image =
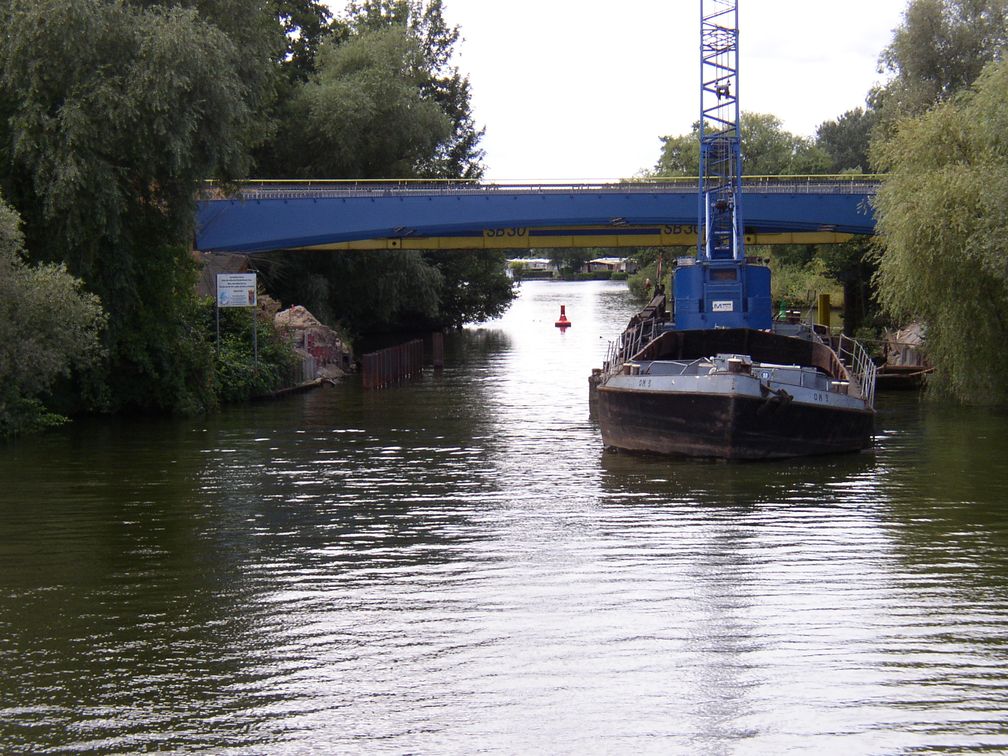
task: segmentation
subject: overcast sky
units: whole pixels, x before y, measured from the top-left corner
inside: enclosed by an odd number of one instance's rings
[[[470,77],[475,118],[485,129],[487,178],[495,180],[607,179],[627,177],[654,166],[660,154],[660,136],[688,133],[699,112],[699,1],[687,0],[444,0],[445,20],[460,27],[463,37],[455,62]],[[883,78],[877,71],[878,56],[901,21],[907,0],[740,0],[740,99],[743,110],[776,114],[789,132],[811,137],[819,124],[863,104],[868,90]]]

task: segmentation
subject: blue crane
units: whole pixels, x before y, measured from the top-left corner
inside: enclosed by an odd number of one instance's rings
[[[701,60],[700,175],[698,186],[698,239],[695,259],[676,270],[674,281],[675,321],[677,331],[720,327],[770,329],[772,324],[769,268],[746,261],[742,206],[742,156],[740,135],[738,10],[736,0],[701,0],[700,55]]]

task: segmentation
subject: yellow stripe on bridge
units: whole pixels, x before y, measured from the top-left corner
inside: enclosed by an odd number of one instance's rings
[[[616,231],[609,227],[549,228],[486,228],[481,236],[411,236],[351,241],[298,248],[305,250],[330,250],[335,251],[368,250],[495,250],[574,248],[694,247],[697,242],[696,227],[684,225],[642,229],[627,228]],[[839,244],[854,238],[852,234],[827,231],[768,233],[747,234],[744,241],[748,245],[776,245]]]

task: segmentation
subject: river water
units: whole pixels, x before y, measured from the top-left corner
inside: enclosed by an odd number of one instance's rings
[[[587,405],[587,376],[634,308],[623,285],[528,283],[505,318],[449,337],[446,369],[404,387],[364,393],[358,381],[198,419],[89,421],[0,448],[0,752],[136,751],[446,753],[494,752],[609,753],[959,752],[1008,750],[1008,446],[1005,413],[936,406],[906,395],[881,394],[877,446],[873,453],[776,463],[730,464],[605,453]],[[564,334],[552,326],[562,303],[574,325]]]

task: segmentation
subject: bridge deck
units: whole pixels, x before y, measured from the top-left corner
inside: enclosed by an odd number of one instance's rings
[[[520,184],[464,181],[259,181],[243,183],[232,196],[216,185],[209,185],[198,202],[196,248],[206,251],[256,252],[295,248],[424,248],[531,248],[577,246],[675,246],[695,244],[697,208],[696,179],[647,179],[606,183],[550,183]],[[874,231],[874,219],[870,201],[880,182],[875,176],[746,177],[745,182],[745,226],[754,243],[835,241]]]

